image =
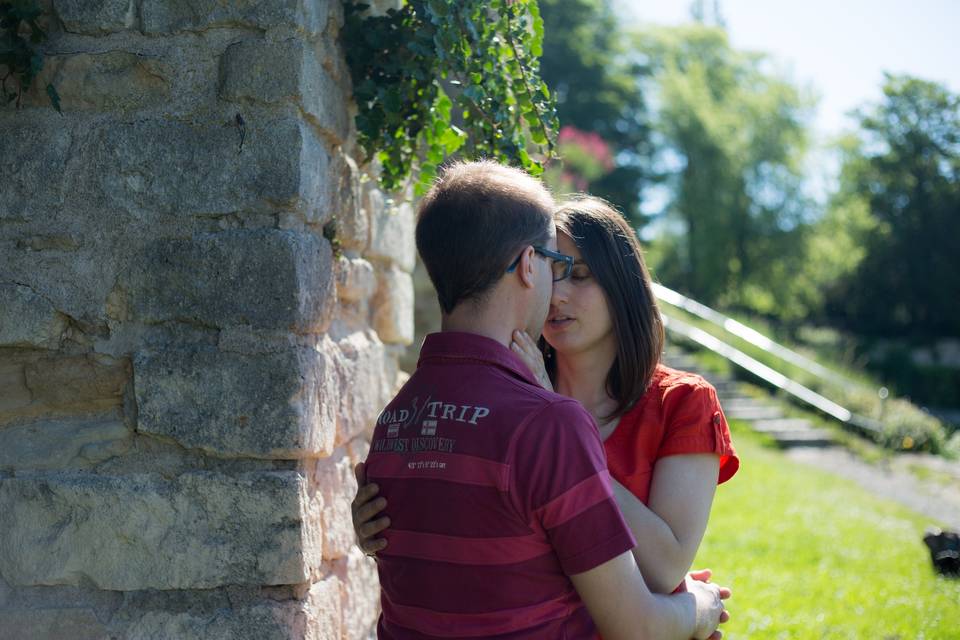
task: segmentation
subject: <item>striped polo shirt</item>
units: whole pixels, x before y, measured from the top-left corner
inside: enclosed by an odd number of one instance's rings
[[[392,524],[383,534],[389,544],[378,556],[382,611],[378,626],[378,638],[593,638],[597,630],[567,576],[587,571],[632,548],[636,543],[614,502],[603,449],[594,421],[578,402],[543,389],[517,355],[494,340],[471,333],[441,332],[426,337],[416,371],[378,419],[367,462],[368,479],[379,484]]]

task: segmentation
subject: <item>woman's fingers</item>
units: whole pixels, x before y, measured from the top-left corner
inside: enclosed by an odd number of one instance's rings
[[[524,350],[523,346],[515,340],[511,342],[511,349],[518,354],[523,361],[532,369],[534,369],[535,361],[528,352]]]
[[[355,511],[354,516],[357,525],[363,525],[371,520],[386,507],[387,501],[383,498],[379,498],[362,506]]]
[[[372,556],[387,546],[387,541],[383,539],[373,539],[374,536],[390,526],[390,518],[385,516],[375,520],[372,519],[385,508],[387,504],[386,498],[378,497],[379,487],[376,483],[366,483],[366,471],[364,463],[359,463],[353,468],[358,484],[357,493],[351,505],[352,516],[354,528],[358,538],[358,545],[365,554]]]
[[[513,339],[511,343],[511,349],[518,354],[534,375],[539,383],[545,388],[552,391],[553,387],[545,368],[543,356],[537,344],[525,331],[519,330],[513,331]]]
[[[375,483],[369,483],[371,484],[362,485],[358,487],[357,493],[352,503],[352,508],[355,511],[377,496],[379,492],[379,486]]]
[[[530,349],[538,353],[539,353],[539,348],[537,342],[526,332],[522,330],[522,336],[524,340]]]
[[[543,368],[543,358],[539,348],[525,332],[518,330],[515,330],[511,347],[523,357],[525,361],[533,366],[535,370]]]
[[[382,531],[388,528],[390,524],[390,518],[385,516],[376,520],[361,525],[358,530],[361,540],[366,541]]]
[[[534,354],[540,356],[539,348],[536,342],[531,338],[527,332],[523,331],[519,331],[520,337],[520,343],[528,353]]]
[[[360,547],[363,552],[368,555],[375,555],[376,552],[381,550],[387,546],[386,540],[380,539],[370,540],[361,542]]]
[[[712,569],[702,569],[700,570],[696,570],[690,571],[688,575],[691,579],[703,582],[710,582],[712,575]]]

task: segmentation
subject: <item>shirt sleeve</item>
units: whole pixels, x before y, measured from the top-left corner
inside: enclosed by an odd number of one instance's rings
[[[592,419],[579,403],[569,401],[552,404],[543,409],[521,428],[515,439],[511,456],[511,486],[518,510],[534,530],[544,531],[558,558],[564,572],[569,575],[585,572],[633,548],[637,544],[615,502],[602,444],[596,427]]]
[[[681,454],[714,453],[720,457],[718,484],[728,480],[739,470],[739,460],[733,446],[728,424],[722,410],[714,387],[698,376],[692,376],[668,388],[663,395],[664,436],[657,453],[657,458]]]

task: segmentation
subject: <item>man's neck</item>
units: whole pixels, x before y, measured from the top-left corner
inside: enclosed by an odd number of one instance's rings
[[[472,307],[468,309],[458,308],[452,313],[443,315],[441,321],[441,331],[445,332],[449,331],[470,333],[480,335],[492,339],[509,348],[512,340],[512,332],[520,326],[514,326],[506,321],[502,314],[498,318],[493,314]]]

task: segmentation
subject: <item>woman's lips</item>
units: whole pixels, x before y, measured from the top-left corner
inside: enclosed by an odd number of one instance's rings
[[[560,329],[564,328],[574,321],[573,319],[565,316],[556,316],[558,317],[549,320],[548,323],[550,327],[556,329]]]

